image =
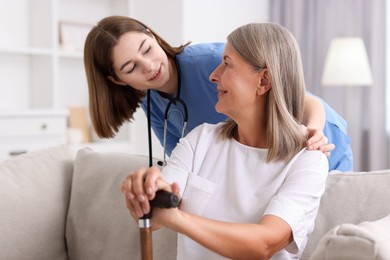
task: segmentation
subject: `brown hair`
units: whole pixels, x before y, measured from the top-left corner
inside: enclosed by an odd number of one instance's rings
[[[268,96],[265,114],[266,116],[266,128],[269,147],[267,161],[288,160],[305,146],[305,139],[300,126],[303,116],[303,112],[305,92],[305,84],[300,52],[298,44],[292,34],[285,28],[279,25],[271,23],[252,23],[240,27],[235,30],[227,37],[228,41],[239,55],[257,70],[267,67],[270,75],[272,87]],[[221,135],[225,138],[231,138],[236,135],[237,129],[237,125],[234,121],[230,120],[222,127]]]
[[[122,123],[133,120],[133,114],[140,105],[145,94],[144,91],[137,90],[128,85],[124,86],[118,85],[109,80],[108,76],[118,79],[113,69],[112,58],[112,50],[117,44],[121,36],[128,32],[138,32],[153,36],[167,55],[168,59],[172,59],[178,54],[182,52],[189,43],[177,47],[173,47],[144,24],[135,19],[123,16],[109,16],[99,21],[97,25],[92,28],[86,39],[84,49],[84,65],[87,79],[89,95],[89,108],[93,127],[99,137],[106,138],[114,137]]]

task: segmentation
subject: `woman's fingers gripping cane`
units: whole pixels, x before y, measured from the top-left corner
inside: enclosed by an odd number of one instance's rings
[[[169,184],[164,185],[165,182],[161,181],[161,173],[159,168],[155,167],[145,168],[143,167],[129,174],[123,182],[121,188],[122,193],[125,195],[126,203],[128,209],[135,220],[150,212],[150,206],[149,201],[155,197],[155,192],[159,189],[169,187]]]

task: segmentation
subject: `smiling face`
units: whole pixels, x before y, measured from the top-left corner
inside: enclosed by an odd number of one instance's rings
[[[259,94],[259,90],[262,74],[263,76],[265,70],[257,71],[236,52],[229,43],[227,43],[223,54],[222,62],[213,72],[210,76],[210,80],[217,83],[218,101],[215,107],[217,111],[226,115],[236,121],[240,117],[246,117],[258,112],[260,105],[258,101]]]
[[[112,52],[113,68],[118,79],[113,79],[113,77],[109,77],[109,79],[120,85],[129,85],[134,88],[140,90],[154,89],[169,93],[168,89],[173,89],[170,85],[170,77],[172,68],[166,54],[155,39],[153,37],[143,33],[135,32],[128,32],[121,36],[117,45],[113,48]]]

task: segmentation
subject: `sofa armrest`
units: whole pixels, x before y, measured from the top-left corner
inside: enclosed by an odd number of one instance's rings
[[[0,259],[9,259],[28,260],[32,259],[49,260],[55,259],[68,260],[65,239],[65,223],[70,197],[73,168],[73,161],[76,153],[66,145],[47,148],[16,156],[0,163]]]
[[[357,225],[353,224],[344,224],[337,226],[326,233],[319,243],[316,249],[309,260],[351,259],[359,260],[374,259],[390,259],[390,215],[376,221],[367,222],[363,222]]]
[[[322,197],[313,232],[310,234],[306,248],[303,253],[301,260],[307,260],[315,250],[321,238],[331,229],[342,224],[358,224],[365,221],[375,221],[384,217],[390,213],[390,203],[386,202],[390,200],[390,169],[385,170],[366,172],[351,172],[345,173],[334,171],[331,172],[327,179],[325,192]]]

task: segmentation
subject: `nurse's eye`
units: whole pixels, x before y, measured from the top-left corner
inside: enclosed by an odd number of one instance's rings
[[[135,70],[136,66],[136,65],[135,65],[126,72],[129,74],[131,73]]]
[[[149,53],[151,49],[150,45],[144,53],[145,54]]]

